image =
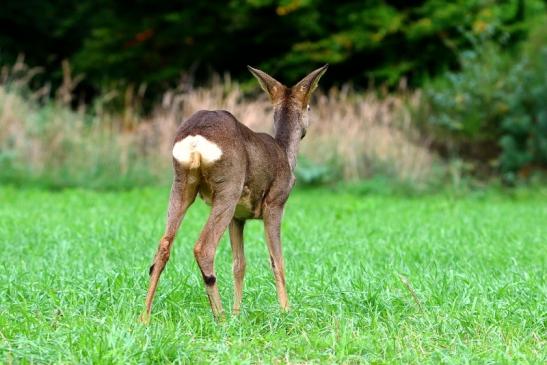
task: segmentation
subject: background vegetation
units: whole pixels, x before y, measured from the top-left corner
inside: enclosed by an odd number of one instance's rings
[[[500,44],[475,39],[473,48],[462,53],[460,57],[461,70],[457,72],[450,72],[434,80],[426,85],[426,106],[432,108],[422,121],[445,153],[454,156],[460,156],[478,162],[477,167],[489,172],[498,171],[506,182],[515,182],[517,172],[524,178],[535,168],[547,166],[547,22],[543,18],[514,56],[504,53]]]
[[[535,0],[493,1],[361,1],[336,4],[321,0],[198,2],[131,2],[131,6],[114,1],[6,1],[0,14],[0,61],[3,65],[0,80],[0,182],[36,182],[50,186],[125,187],[168,181],[169,147],[175,126],[198,109],[226,108],[254,129],[270,131],[270,106],[244,68],[245,63],[259,66],[290,84],[322,62],[332,64],[314,101],[313,129],[305,140],[298,171],[300,183],[319,184],[377,178],[420,189],[463,181],[469,176],[486,180],[497,178],[510,185],[542,176],[547,164],[547,43],[545,2]]]
[[[350,81],[365,87],[372,81],[378,84],[396,85],[404,75],[414,87],[428,78],[457,67],[460,52],[473,46],[467,33],[504,42],[505,51],[511,51],[526,35],[532,18],[546,10],[542,0],[460,0],[447,2],[438,0],[404,1],[345,1],[337,4],[324,0],[240,0],[197,2],[181,1],[163,2],[135,1],[128,3],[104,0],[96,1],[59,0],[53,1],[28,0],[22,1],[7,0],[3,4],[0,20],[3,28],[0,34],[0,55],[4,63],[12,63],[21,52],[25,54],[29,64],[46,68],[45,79],[60,83],[62,76],[58,67],[63,60],[69,60],[77,74],[86,75],[77,92],[89,96],[119,83],[140,85],[144,83],[155,92],[161,91],[177,82],[182,74],[202,80],[210,77],[211,70],[221,73],[227,72],[239,78],[250,79],[243,65],[248,64],[263,67],[285,80],[294,80],[309,71],[310,65],[329,62],[333,66],[322,83],[326,86]]]

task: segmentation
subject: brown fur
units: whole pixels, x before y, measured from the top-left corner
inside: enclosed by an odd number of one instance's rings
[[[255,133],[237,120],[233,115],[226,111],[198,111],[180,126],[176,134],[175,143],[188,136],[200,135],[219,146],[222,151],[221,159],[208,166],[200,164],[199,153],[193,152],[191,164],[185,168],[177,161],[173,159],[175,174],[169,202],[166,230],[160,242],[153,264],[150,269],[150,285],[146,300],[146,308],[142,318],[146,323],[149,319],[153,298],[159,278],[168,260],[175,235],[188,207],[193,203],[197,194],[211,207],[211,213],[194,248],[194,254],[204,279],[213,314],[217,318],[223,314],[214,267],[214,257],[220,238],[228,226],[233,254],[234,292],[234,313],[240,312],[245,264],[243,245],[244,222],[248,219],[263,219],[267,242],[281,310],[288,310],[288,300],[285,287],[285,278],[280,236],[280,227],[285,203],[295,182],[294,171],[299,144],[305,133],[307,125],[307,108],[311,94],[326,69],[326,65],[311,73],[292,88],[288,88],[262,71],[249,67],[250,71],[269,95],[274,106],[274,120],[275,138],[265,133]]]

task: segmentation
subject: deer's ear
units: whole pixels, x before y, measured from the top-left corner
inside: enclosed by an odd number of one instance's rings
[[[284,92],[285,86],[266,73],[260,70],[254,68],[250,66],[247,66],[249,70],[258,81],[263,90],[267,92],[270,97],[274,102],[283,96]]]
[[[311,95],[316,88],[321,77],[326,71],[329,65],[327,64],[313,71],[305,77],[293,87],[293,93],[304,105],[308,104]]]

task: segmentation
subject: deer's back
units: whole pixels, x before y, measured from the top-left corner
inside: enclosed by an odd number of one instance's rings
[[[289,185],[292,176],[285,153],[272,136],[264,133],[256,133],[241,123],[230,113],[226,111],[198,111],[179,127],[175,140],[175,151],[177,143],[202,143],[206,148],[201,157],[202,163],[200,167],[204,183],[200,187],[200,193],[206,202],[210,203],[211,197],[220,190],[231,189],[236,186],[238,190],[234,191],[240,198],[240,205],[238,210],[241,218],[259,218],[262,203],[266,194],[274,187]]]

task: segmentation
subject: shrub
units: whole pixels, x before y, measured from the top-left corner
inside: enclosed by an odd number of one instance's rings
[[[487,168],[492,167],[499,171],[507,182],[513,182],[518,174],[528,175],[531,170],[545,168],[547,163],[547,29],[545,19],[531,34],[517,54],[507,54],[502,51],[502,45],[491,41],[475,41],[474,50],[463,52],[460,57],[461,70],[457,72],[449,72],[443,77],[433,81],[426,86],[424,93],[430,109],[427,116],[424,120],[426,129],[435,136],[437,148],[449,156],[459,156],[476,161],[478,167]]]

